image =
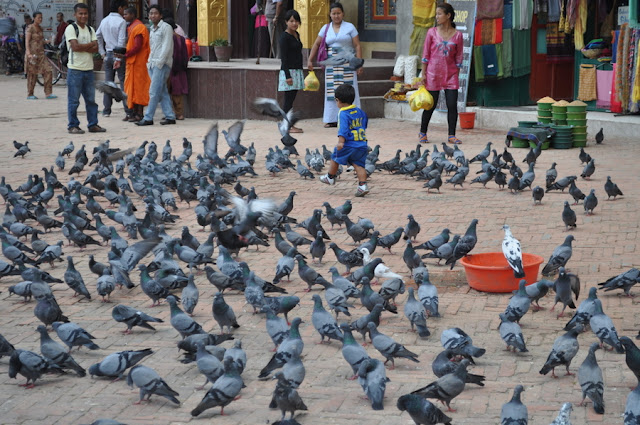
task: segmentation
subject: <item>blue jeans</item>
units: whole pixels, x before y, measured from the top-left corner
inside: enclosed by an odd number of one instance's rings
[[[149,91],[150,97],[146,112],[143,119],[147,121],[152,121],[158,104],[159,102],[166,119],[175,120],[175,114],[173,110],[170,96],[168,91],[167,82],[171,68],[165,64],[160,70],[154,66],[148,70],[151,81]]]
[[[67,79],[68,95],[68,128],[79,127],[80,123],[77,116],[77,110],[80,103],[80,94],[84,99],[87,113],[88,127],[92,127],[98,125],[98,117],[97,119],[98,106],[95,100],[95,93],[94,74],[93,70],[87,71],[81,71],[72,69],[68,69]]]
[[[105,81],[115,82],[115,74],[117,73],[121,89],[124,91],[125,69],[125,60],[120,61],[120,67],[116,70],[113,68],[114,60],[113,52],[107,52],[104,59]],[[104,107],[103,112],[105,114],[111,114],[111,109],[113,101],[112,97],[105,93],[103,97],[103,103]],[[127,101],[123,102],[125,113],[130,115],[131,111],[127,106]]]

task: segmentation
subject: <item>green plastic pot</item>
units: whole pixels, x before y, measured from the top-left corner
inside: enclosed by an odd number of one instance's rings
[[[511,142],[511,147],[516,148],[528,148],[529,146],[529,141],[514,137]]]
[[[552,121],[553,120],[549,117],[545,117],[539,116],[538,118],[538,122],[544,124],[550,124]]]
[[[567,112],[567,119],[573,119],[586,120],[586,112]]]
[[[587,142],[586,140],[582,141],[574,140],[572,146],[575,147],[585,147],[587,146]]]
[[[575,134],[572,136],[574,141],[577,140],[582,141],[586,141],[587,139],[587,134]]]
[[[560,106],[552,105],[552,112],[555,113],[566,113],[567,111],[567,107],[565,106]]]
[[[570,105],[566,107],[568,113],[569,112],[582,112],[586,113],[587,106],[586,105],[582,106],[578,105]]]
[[[581,127],[586,127],[587,120],[585,119],[567,119],[567,124],[570,125]]]
[[[587,127],[585,126],[575,126],[573,130],[573,134],[576,135],[587,134]]]
[[[547,140],[543,142],[541,146],[541,150],[547,150],[550,146],[550,142],[547,138]],[[532,141],[529,141],[529,147],[532,148],[536,148],[538,144]]]
[[[551,118],[552,116],[552,112],[549,110],[539,110],[538,113],[538,117],[542,117]]]
[[[560,142],[554,141],[553,146],[554,149],[569,149],[573,147],[573,143],[572,141],[566,142]]]
[[[538,109],[540,111],[551,111],[552,109],[552,103],[537,103]]]

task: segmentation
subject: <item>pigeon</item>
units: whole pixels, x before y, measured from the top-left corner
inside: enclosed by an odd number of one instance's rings
[[[598,283],[598,286],[606,292],[618,289],[622,289],[625,295],[629,297],[633,297],[630,291],[635,284],[640,283],[640,270],[636,268],[632,268],[627,271],[618,275],[608,279],[604,282]]]
[[[237,322],[236,316],[231,306],[225,302],[222,292],[217,292],[214,296],[212,310],[213,317],[220,327],[221,331],[223,335],[225,326],[227,327],[228,333],[231,333],[231,328],[237,329],[241,326]]]
[[[376,304],[383,304],[384,309],[394,314],[397,314],[397,307],[391,304],[387,301],[378,293],[374,292],[371,288],[368,277],[363,277],[361,281],[362,287],[360,297],[361,303],[371,312]]]
[[[36,380],[40,378],[43,374],[52,373],[56,373],[61,374],[65,373],[61,368],[50,360],[33,352],[26,350],[17,349],[10,355],[8,377],[14,379],[20,374],[27,379],[26,383],[20,385],[26,388],[34,388]]]
[[[127,94],[123,91],[119,85],[111,81],[100,81],[95,84],[95,88],[99,91],[107,95],[117,102],[126,101],[127,99]]]
[[[242,344],[240,339],[234,341],[234,346],[231,348],[226,350],[224,354],[223,361],[227,358],[231,358],[235,366],[241,375],[244,370],[247,363],[247,357],[246,352],[242,348]]]
[[[635,389],[631,392],[629,394],[627,398],[624,414],[624,425],[637,425],[640,421],[640,381]]]
[[[459,355],[475,357],[477,358],[482,356],[486,353],[486,349],[475,347],[471,338],[460,328],[448,328],[450,329],[443,330],[441,334],[441,343],[445,349],[449,349]]]
[[[499,315],[501,322],[499,326],[499,330],[502,340],[506,343],[508,352],[513,346],[513,351],[519,350],[521,352],[528,352],[521,329],[519,324],[509,319],[505,313],[500,313]]]
[[[454,235],[453,239],[448,243],[443,244],[434,250],[430,253],[425,254],[420,258],[438,258],[438,266],[442,260],[448,261],[451,258],[456,247],[460,240],[460,235]]]
[[[503,228],[505,235],[502,244],[502,251],[510,267],[513,269],[515,278],[521,278],[525,277],[522,260],[522,253],[520,243],[511,233],[509,225],[504,225]]]
[[[389,380],[386,376],[386,371],[383,363],[376,359],[367,358],[363,361],[359,368],[357,373],[359,382],[362,387],[365,394],[370,401],[373,410],[384,410],[383,401],[386,388],[386,384]]]
[[[445,228],[440,234],[432,238],[428,241],[414,247],[414,249],[425,249],[434,251],[441,246],[449,241],[450,236],[450,232],[448,228]]]
[[[279,259],[276,268],[276,274],[273,280],[274,285],[275,284],[279,283],[282,278],[287,277],[288,281],[290,281],[290,276],[295,266],[295,258],[296,248],[291,247],[284,256]],[[322,240],[321,235],[320,238]]]
[[[549,260],[542,270],[542,276],[548,276],[555,273],[560,267],[565,267],[572,255],[572,242],[576,239],[571,235],[567,235],[563,244],[555,248],[550,257]]]
[[[577,176],[568,176],[560,179],[555,182],[550,186],[546,188],[545,192],[547,193],[553,190],[560,190],[563,192],[571,183],[577,179]]]
[[[166,288],[159,284],[156,280],[151,278],[148,271],[147,267],[144,265],[139,265],[138,267],[141,272],[140,275],[141,282],[140,286],[143,291],[153,302],[150,307],[154,307],[160,304],[159,302],[160,298],[167,298],[170,294]]]
[[[397,402],[397,408],[401,411],[407,411],[415,423],[417,425],[433,425],[441,423],[447,425],[451,425],[452,419],[444,414],[444,413],[429,401],[418,395],[412,394],[407,394],[400,397]]]
[[[581,172],[581,177],[584,179],[590,179],[591,175],[595,172],[595,159],[592,158],[585,166],[582,173]]]
[[[593,211],[596,207],[598,204],[598,200],[595,194],[595,189],[591,189],[589,194],[585,199],[583,203],[585,214],[589,215],[593,215]]]
[[[160,323],[165,322],[161,319],[153,317],[143,312],[122,304],[117,304],[112,310],[112,317],[117,322],[124,323],[127,325],[127,329],[121,333],[130,334],[133,326],[139,326],[143,328],[155,331],[156,329],[147,322]]]
[[[98,278],[97,283],[97,291],[100,296],[102,296],[102,302],[110,302],[104,297],[110,298],[110,294],[115,288],[115,280],[111,274],[111,271],[107,268],[105,268],[101,277]]]
[[[200,334],[205,333],[200,325],[193,319],[178,307],[177,303],[178,301],[177,297],[173,295],[169,295],[166,299],[170,306],[171,317],[170,322],[176,331],[181,335],[183,339],[188,336],[195,334]]]
[[[592,401],[595,412],[599,414],[604,414],[604,385],[602,371],[598,365],[595,353],[599,348],[599,344],[594,342],[590,346],[588,354],[578,370],[578,378],[582,391],[583,398],[579,405],[582,406],[587,396]]]
[[[4,356],[11,356],[15,350],[15,347],[0,334],[0,359]]]
[[[568,370],[572,361],[578,351],[579,347],[577,336],[584,328],[580,325],[577,326],[556,338],[550,353],[545,363],[539,373],[545,376],[550,370],[553,378],[558,378],[555,374],[555,367],[564,365],[566,369],[566,375],[575,375]]]
[[[580,290],[580,281],[576,275],[566,273],[564,267],[560,267],[558,279],[554,282],[554,286],[553,288],[556,293],[555,302],[551,310],[552,312],[556,304],[560,301],[563,305],[563,310],[558,314],[557,318],[562,317],[565,309],[568,305],[571,309],[576,309],[572,296],[572,291],[577,300]]]
[[[511,400],[503,405],[501,411],[501,425],[517,424],[526,425],[528,422],[528,411],[526,406],[521,402],[521,394],[524,390],[523,385],[517,385],[514,390]]]
[[[430,282],[428,275],[424,275],[419,287],[418,288],[418,297],[424,308],[426,312],[428,317],[440,317],[439,308],[439,299],[437,287]]]
[[[507,320],[514,322],[519,323],[521,319],[529,309],[531,300],[526,291],[526,280],[522,279],[519,283],[519,288],[513,296],[511,297],[504,313]]]
[[[577,228],[576,219],[577,219],[576,214],[571,208],[568,201],[565,201],[562,216],[563,223],[565,224],[565,229],[566,231]]]
[[[200,415],[204,411],[219,406],[221,407],[221,415],[224,415],[224,407],[234,401],[239,394],[244,384],[239,372],[231,358],[226,358],[224,361],[224,374],[216,380],[198,405],[191,411],[191,415],[195,417]]]
[[[370,323],[366,326],[368,326],[373,345],[386,359],[385,364],[391,361],[392,365],[391,369],[395,368],[394,358],[405,358],[417,363],[421,362],[417,358],[418,355],[405,348],[403,345],[396,342],[391,338],[379,332],[375,323]]]
[[[367,314],[359,318],[351,323],[350,328],[361,333],[363,340],[363,346],[367,346],[366,340],[366,336],[369,331],[368,325],[370,322],[379,325],[381,312],[384,310],[383,304],[379,302],[372,307],[371,311]]]
[[[534,311],[538,311],[543,309],[539,304],[539,300],[543,298],[548,293],[549,289],[553,287],[554,283],[546,279],[542,279],[534,283],[525,287],[526,294],[531,300]],[[514,295],[518,290],[513,291]]]
[[[602,311],[602,302],[597,298],[594,302],[595,304],[595,311],[590,320],[589,324],[593,332],[598,338],[600,341],[600,346],[604,348],[604,343],[608,344],[620,354],[624,352],[624,348],[620,341],[616,330],[611,319]]]
[[[392,233],[379,238],[377,245],[387,249],[391,253],[391,249],[394,245],[398,243],[405,229],[398,227]]]
[[[477,155],[471,159],[470,158],[469,163],[472,163],[478,161],[482,162],[481,161],[488,158],[488,157],[491,153],[491,148],[492,142],[488,142],[486,146],[483,151],[482,151]]]
[[[233,336],[228,334],[216,336],[217,335],[202,333],[204,334],[197,334],[191,335],[182,340],[177,343],[178,349],[185,351],[184,357],[180,362],[185,364],[196,361],[197,344],[203,343],[209,352],[214,355],[220,360],[222,361],[225,349],[221,347],[216,347],[223,342],[236,339]]]
[[[320,344],[324,343],[325,336],[330,344],[331,339],[342,341],[343,339],[343,335],[335,320],[330,313],[325,310],[323,306],[322,301],[319,295],[313,293],[312,298],[314,302],[314,306],[312,314],[312,322],[314,327],[321,337]]]
[[[395,300],[397,295],[405,293],[405,285],[403,279],[399,277],[391,277],[383,282],[379,291],[378,292],[382,297],[385,301],[390,302],[395,305]]]
[[[407,240],[406,247],[403,253],[403,260],[406,265],[411,272],[415,268],[419,267],[424,265],[419,254],[415,251],[410,240]]]
[[[529,188],[531,188],[531,186],[535,178],[535,174],[534,170],[535,162],[531,162],[529,165],[529,170],[524,173],[520,179],[520,183],[519,190],[521,191],[528,187]]]
[[[546,183],[546,187],[548,187],[554,183],[557,178],[558,173],[557,172],[556,167],[557,163],[553,162],[550,169],[547,170],[545,174]]]
[[[285,377],[284,372],[278,372],[274,375],[274,379],[277,379],[277,383],[273,395],[273,399],[275,402],[277,408],[281,410],[282,414],[281,421],[284,421],[287,412],[291,413],[290,419],[293,419],[296,410],[308,410],[307,406],[304,403],[296,390]]]
[[[437,377],[441,377],[447,374],[452,373],[455,371],[460,361],[464,358],[471,360],[470,356],[461,356],[448,349],[446,349],[437,355],[432,364],[432,371]],[[484,386],[485,376],[467,373],[466,383],[471,383],[480,386]]]
[[[542,200],[544,196],[545,192],[544,189],[539,186],[537,186],[532,189],[532,195],[534,202],[534,206],[537,205],[542,204]]]
[[[69,348],[70,351],[73,346],[79,346],[77,347],[85,346],[91,350],[95,350],[101,348],[96,344],[91,341],[96,338],[75,323],[69,322],[70,323],[54,322],[52,326],[61,341],[65,343]]]
[[[458,260],[469,254],[470,251],[475,247],[477,240],[476,232],[476,228],[478,221],[477,219],[473,219],[471,222],[464,235],[455,246],[452,256],[446,261],[446,265],[450,265],[450,269],[452,270]]]
[[[521,176],[520,174],[516,172],[509,181],[507,185],[508,188],[512,194],[517,194],[520,190],[520,186],[521,182],[520,178]]]
[[[64,315],[53,294],[36,295],[34,292],[34,295],[38,302],[34,308],[34,315],[46,326],[51,325],[56,322],[69,322],[68,317]],[[32,285],[32,292],[35,287],[33,282]]]
[[[574,181],[571,181],[569,188],[569,194],[573,197],[574,201],[573,205],[577,205],[578,204],[580,200],[585,200],[586,196],[577,186],[574,179]]]
[[[604,140],[603,129],[602,127],[596,134],[595,136],[595,140],[597,144],[602,144],[603,140]]]
[[[563,404],[561,408],[557,417],[550,425],[571,425],[570,418],[571,413],[572,409],[572,404],[567,402]]]
[[[607,176],[607,180],[604,186],[605,192],[606,192],[608,197],[607,200],[609,200],[613,196],[614,200],[615,200],[617,196],[624,196],[624,195],[620,189],[618,188],[617,184],[613,183],[610,176]]]
[[[454,411],[450,406],[450,402],[456,397],[462,393],[465,387],[467,373],[466,369],[470,362],[468,359],[463,359],[458,365],[454,372],[448,374],[443,376],[426,386],[412,392],[411,394],[419,395],[425,398],[434,398],[439,400],[446,405],[449,411]]]
[[[299,327],[302,322],[301,318],[296,317],[292,321],[288,336],[279,346],[267,365],[260,371],[259,378],[265,378],[274,370],[282,367],[290,359],[295,355],[299,356],[302,352],[304,347],[304,343],[301,338],[299,330]]]
[[[246,283],[246,287],[244,293],[247,304],[250,304],[253,308],[255,314],[257,314],[258,310],[262,305],[265,298],[263,289],[256,283],[255,274],[252,270],[249,275],[249,278]]]
[[[315,175],[306,167],[302,164],[301,160],[297,160],[296,170],[300,176],[301,178],[302,176],[305,180],[308,178],[315,179]]]
[[[624,336],[620,337],[620,341],[623,346],[625,350],[625,359],[626,363],[629,368],[634,374],[639,381],[640,379],[640,350],[633,342],[629,337]]]
[[[345,216],[344,221],[347,230],[347,234],[351,237],[356,244],[363,240],[364,240],[370,236],[369,231],[359,223],[355,223],[351,221],[351,219],[347,216]]]
[[[430,332],[427,327],[425,308],[423,306],[414,296],[414,290],[411,286],[408,290],[408,298],[405,304],[404,311],[405,315],[410,322],[412,331],[414,331],[414,327],[417,328],[418,334],[421,338],[425,338],[429,336]]]
[[[335,243],[331,242],[329,246],[333,251],[339,263],[343,264],[346,268],[346,274],[350,273],[352,267],[363,266],[363,256],[359,251],[355,250],[351,252],[348,252],[342,249]]]
[[[187,286],[184,287],[181,294],[181,302],[183,306],[186,313],[192,316],[195,306],[197,305],[199,298],[199,293],[198,289],[195,284],[194,280],[194,276],[191,272],[188,277],[188,281]]]
[[[43,356],[54,363],[62,369],[71,369],[80,377],[86,376],[86,372],[73,358],[64,347],[52,339],[49,335],[45,326],[39,325],[36,330],[40,333],[40,350]]]
[[[357,343],[352,333],[351,327],[348,323],[343,323],[339,326],[343,333],[342,348],[342,354],[344,358],[351,367],[354,375],[348,379],[353,380],[357,378],[358,371],[360,367],[369,357],[365,349]]]
[[[339,49],[330,57],[323,61],[317,62],[321,65],[330,67],[341,66],[339,65],[346,66],[354,71],[355,71],[362,67],[365,61],[364,59],[356,57],[356,53],[353,48],[343,48],[345,47]]]
[[[266,312],[266,321],[265,323],[267,332],[275,346],[272,351],[276,351],[278,346],[285,340],[289,333],[289,327],[286,320],[278,317],[272,307],[268,305],[262,305],[261,311]]]
[[[314,262],[316,258],[318,258],[318,262],[322,264],[322,259],[326,252],[326,247],[323,236],[322,231],[318,231],[315,240],[311,243],[310,248],[310,253]]]
[[[597,290],[595,287],[591,287],[588,296],[585,300],[581,302],[573,316],[567,324],[565,325],[564,330],[569,330],[578,324],[581,324],[584,328],[588,325],[591,318],[595,311],[595,301],[597,298]]]
[[[265,297],[262,307],[266,306],[273,310],[277,314],[284,313],[284,317],[287,322],[287,325],[289,325],[288,314],[294,308],[300,304],[300,298],[296,296],[279,296],[277,297]]]
[[[155,370],[143,365],[137,365],[132,367],[127,376],[127,383],[129,387],[133,387],[134,385],[140,389],[140,397],[139,401],[133,404],[141,404],[146,395],[148,402],[152,394],[164,397],[174,403],[179,405],[180,401],[176,397],[179,393],[170,388],[170,387],[160,376]]]
[[[24,159],[25,155],[29,152],[31,152],[30,148],[28,146],[29,142],[28,141],[23,144],[18,143],[14,141],[14,148],[15,146],[17,150],[15,153],[13,157],[15,158],[19,156]]]
[[[213,384],[218,378],[224,374],[224,370],[223,363],[206,349],[204,342],[198,342],[197,346],[196,359],[197,368],[202,375],[204,375],[206,379],[204,384],[196,389],[203,389],[207,383]]]
[[[415,240],[421,229],[419,223],[415,220],[413,215],[409,213],[408,218],[409,222],[406,225],[404,229],[404,234],[403,239],[408,240],[406,239],[411,239]]]

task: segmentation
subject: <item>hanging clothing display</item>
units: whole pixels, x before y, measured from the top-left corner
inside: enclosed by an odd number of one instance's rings
[[[513,0],[513,30],[525,30],[530,28],[532,20],[533,10],[532,5],[530,0]]]
[[[513,64],[512,77],[520,77],[531,73],[531,30],[527,29],[528,30],[513,30],[512,33],[513,57]]]
[[[584,38],[584,34],[586,30],[587,12],[587,0],[576,0],[580,2],[579,3],[575,22],[574,31],[574,44],[576,50],[580,50],[585,47]]]
[[[572,62],[574,59],[574,52],[570,37],[566,37],[565,33],[560,30],[558,22],[554,22],[546,24],[546,41],[547,53],[546,60],[550,63],[563,63]]]
[[[423,44],[427,33],[427,30],[435,25],[436,0],[413,0],[413,30],[410,39],[409,55],[415,55],[420,56],[422,53]]]
[[[548,20],[549,4],[549,0],[534,0],[534,13],[537,14],[537,18],[538,22],[543,23],[547,22]]]
[[[502,54],[503,72],[504,78],[512,77],[513,61],[513,57],[512,34],[512,30],[508,29],[503,29],[503,33]]]
[[[477,20],[475,24],[474,39],[474,45],[478,46],[502,43],[502,18],[493,19]]]
[[[504,77],[503,64],[503,44],[492,44],[494,45],[474,46],[473,49],[473,61],[475,80],[477,82],[481,82],[499,79]]]
[[[504,14],[504,0],[482,0],[482,1],[477,2],[476,20],[503,18]]]
[[[512,29],[513,27],[513,0],[505,0],[504,3],[503,29]]]
[[[596,69],[595,65],[591,64],[581,64],[579,72],[579,83],[578,100],[585,101],[591,101],[597,99],[596,83]]]
[[[562,0],[548,0],[548,14],[547,21],[548,23],[555,22],[559,22],[560,18],[560,1]]]

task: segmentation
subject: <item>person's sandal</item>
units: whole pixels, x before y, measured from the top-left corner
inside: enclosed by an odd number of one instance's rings
[[[332,122],[334,123],[326,123],[324,126],[324,128],[333,128],[337,127],[337,122]]]
[[[301,129],[294,126],[291,127],[289,132],[292,133],[301,133],[305,132]]]
[[[455,144],[455,145],[462,144],[462,142],[455,136],[449,136],[448,139],[448,143]]]
[[[73,128],[69,128],[68,131],[69,134],[83,134],[86,132],[78,127],[71,127]]]
[[[426,133],[419,132],[419,143],[425,144],[428,143],[428,137]]]

